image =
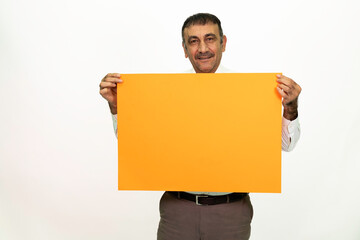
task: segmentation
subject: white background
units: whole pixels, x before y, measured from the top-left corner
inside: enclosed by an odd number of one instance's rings
[[[283,153],[282,194],[251,194],[255,212],[252,227],[252,239],[299,239],[353,240],[360,239],[360,139],[360,82],[360,10],[358,1],[265,1],[123,1],[119,0],[95,1],[75,0],[49,1],[1,0],[0,7],[0,221],[0,239],[9,240],[76,239],[155,239],[159,217],[158,202],[162,192],[117,191],[117,145],[107,104],[98,93],[100,80],[109,72],[130,73],[181,72],[191,67],[181,48],[181,25],[187,17],[198,12],[209,12],[219,16],[228,39],[227,49],[223,56],[223,65],[239,72],[281,72],[297,81],[303,88],[299,101],[302,136],[295,150],[290,153]]]

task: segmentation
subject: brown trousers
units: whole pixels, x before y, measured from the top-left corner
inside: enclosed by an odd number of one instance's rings
[[[198,206],[194,202],[183,199],[179,199],[170,194],[165,192],[160,201],[160,221],[157,236],[157,240],[247,240],[250,238],[251,222],[253,215],[253,209],[248,195],[239,201],[228,203],[213,205]]]

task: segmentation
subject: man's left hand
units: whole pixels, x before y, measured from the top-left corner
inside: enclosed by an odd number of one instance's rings
[[[301,88],[297,83],[290,78],[287,77],[283,75],[278,74],[277,77],[276,75],[278,84],[277,89],[279,93],[282,97],[283,98],[282,103],[284,107],[284,112],[283,116],[287,119],[289,120],[293,120],[297,118],[298,114],[297,109],[298,105],[297,103],[298,97],[302,89]]]

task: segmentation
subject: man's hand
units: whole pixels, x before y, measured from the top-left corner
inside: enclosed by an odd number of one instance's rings
[[[298,109],[298,102],[297,104],[298,97],[302,89],[301,88],[296,82],[289,78],[283,75],[278,74],[277,77],[276,75],[278,84],[277,89],[279,93],[282,97],[283,98],[282,103],[284,108],[284,112],[283,114],[284,118],[288,119],[289,120],[294,120],[297,118],[298,114],[297,107]]]
[[[100,89],[100,93],[102,97],[103,97],[108,101],[110,109],[112,114],[117,114],[117,83],[121,83],[122,81],[120,78],[120,74],[118,73],[108,73],[101,81],[100,86],[99,84]]]

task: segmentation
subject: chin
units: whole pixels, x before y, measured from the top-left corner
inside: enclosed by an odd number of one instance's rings
[[[201,67],[197,68],[200,69],[198,70],[204,73],[210,73],[212,71],[213,67],[213,66],[209,67]]]
[[[210,73],[211,71],[212,70],[203,69],[199,69],[199,73]]]

